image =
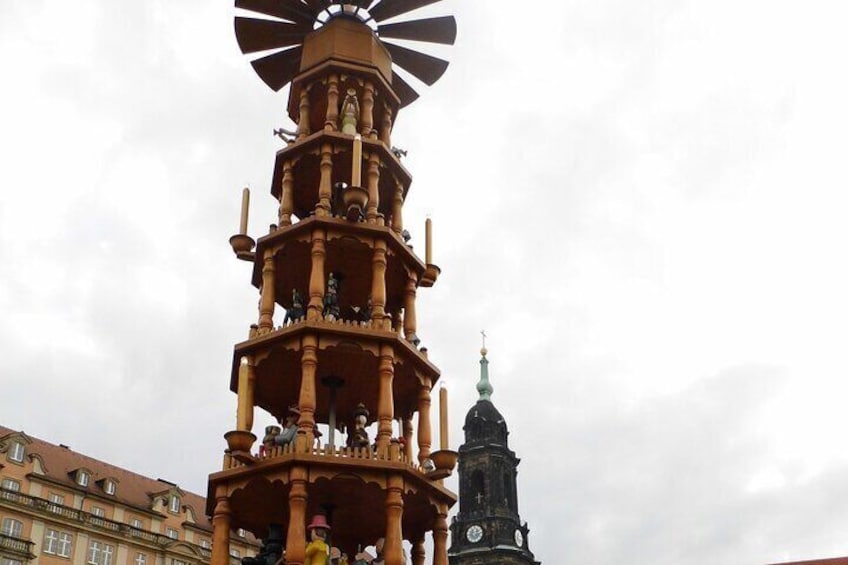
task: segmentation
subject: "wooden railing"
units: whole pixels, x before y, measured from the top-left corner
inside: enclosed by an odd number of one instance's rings
[[[419,466],[417,461],[408,458],[398,444],[392,443],[388,449],[379,451],[372,446],[366,447],[356,447],[321,445],[315,446],[309,449],[301,451],[296,446],[296,441],[285,445],[272,447],[253,457],[253,462],[258,462],[292,456],[299,453],[338,459],[369,460],[403,463],[412,469],[424,472]],[[249,464],[228,454],[225,459],[224,469],[238,468]]]

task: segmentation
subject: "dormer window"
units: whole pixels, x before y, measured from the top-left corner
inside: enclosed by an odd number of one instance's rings
[[[90,476],[88,472],[81,470],[77,471],[76,480],[77,484],[83,487],[87,487],[89,484]]]
[[[242,538],[246,537],[246,533],[244,529],[242,528],[238,528],[237,531],[237,536],[241,538]]]
[[[114,495],[116,491],[116,487],[114,481],[107,479],[104,483],[104,492],[109,495]]]
[[[169,507],[170,512],[175,513],[179,513],[181,506],[181,502],[179,496],[170,496]]]
[[[19,463],[23,462],[24,459],[25,449],[23,444],[16,441],[12,442],[9,448],[8,455],[9,460]]]

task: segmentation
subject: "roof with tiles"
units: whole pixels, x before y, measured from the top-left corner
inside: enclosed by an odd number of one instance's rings
[[[77,491],[84,491],[114,500],[118,503],[149,513],[153,511],[154,498],[158,495],[166,495],[172,492],[177,493],[181,500],[181,513],[187,507],[192,511],[195,522],[183,524],[211,532],[212,528],[209,520],[205,515],[205,497],[183,490],[168,482],[143,476],[74,451],[66,446],[56,445],[28,435],[24,432],[0,426],[0,445],[7,443],[12,437],[22,435],[30,441],[26,446],[26,455],[29,461],[34,457],[40,458],[44,474],[41,478]],[[92,474],[87,487],[81,486],[75,482],[74,473],[80,469],[84,469]],[[104,491],[106,478],[116,482],[116,490],[114,495],[109,495]]]

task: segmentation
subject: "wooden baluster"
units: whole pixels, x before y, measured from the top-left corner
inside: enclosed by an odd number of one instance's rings
[[[404,481],[400,474],[392,474],[388,476],[385,505],[386,517],[386,529],[383,550],[386,565],[403,565],[402,540],[402,523],[403,505],[402,493]]]
[[[326,253],[325,246],[326,232],[321,229],[315,229],[312,234],[312,242],[311,257],[312,261],[311,268],[309,288],[310,297],[307,309],[307,319],[312,321],[321,319],[322,315],[326,281],[325,280],[324,266]]]
[[[287,226],[292,224],[291,218],[293,211],[293,191],[294,187],[293,166],[292,161],[286,160],[283,166],[283,175],[278,218],[280,226]]]
[[[305,559],[306,539],[306,517],[307,495],[306,485],[307,473],[305,468],[297,466],[291,469],[289,477],[291,486],[289,494],[289,521],[287,533],[286,552],[286,565],[303,565]],[[219,565],[228,565],[228,563]]]
[[[274,253],[274,249],[266,249],[264,253],[262,273],[262,281],[258,325],[261,330],[269,330],[273,329],[273,317],[275,305],[275,274]]]
[[[325,131],[338,131],[339,93],[339,77],[335,74],[331,74],[327,80],[327,98],[328,102],[324,128]]]
[[[362,136],[371,139],[375,137],[373,129],[374,120],[373,116],[374,100],[375,91],[373,85],[370,81],[365,81],[363,88],[362,103],[360,113],[360,132]]]
[[[429,379],[425,379],[425,381],[419,389],[418,403],[418,460],[420,465],[430,457],[431,439],[431,434],[430,411],[431,401],[430,392],[431,384]]]

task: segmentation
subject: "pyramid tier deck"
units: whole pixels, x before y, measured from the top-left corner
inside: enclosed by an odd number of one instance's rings
[[[230,387],[233,392],[239,393],[241,358],[249,358],[253,366],[251,405],[265,410],[277,418],[284,416],[288,406],[299,404],[302,385],[304,350],[311,346],[314,350],[315,392],[314,420],[319,423],[328,423],[330,416],[331,389],[323,384],[329,377],[342,380],[332,396],[335,400],[335,412],[338,424],[350,425],[353,413],[359,403],[364,403],[371,413],[369,423],[378,420],[379,414],[381,360],[388,359],[391,372],[391,419],[411,417],[419,409],[423,387],[429,392],[440,376],[439,370],[413,345],[398,334],[338,321],[302,320],[293,324],[235,346]]]
[[[319,205],[326,206],[332,202],[322,201],[322,190],[326,193],[323,198],[331,198],[334,184],[341,182],[351,184],[353,145],[353,135],[323,129],[299,138],[277,152],[270,191],[285,206],[286,198],[282,191],[291,186],[291,210],[284,212],[293,214],[299,218],[306,218],[315,213],[321,213]],[[362,136],[361,186],[367,187],[373,182],[377,188],[374,195],[377,211],[382,217],[390,220],[395,212],[396,199],[405,200],[413,178],[388,145],[391,141]],[[322,180],[322,163],[328,164],[329,175]],[[330,213],[343,213],[337,209]]]
[[[229,528],[243,528],[260,537],[267,535],[268,524],[280,524],[295,547],[286,540],[287,551],[299,551],[298,543],[303,543],[303,517],[324,512],[332,523],[332,544],[351,556],[361,547],[374,544],[377,539],[393,531],[413,544],[422,543],[427,532],[435,530],[444,534],[440,541],[445,543],[447,509],[456,502],[456,496],[444,487],[440,480],[432,480],[395,445],[384,457],[379,459],[372,453],[353,453],[349,450],[337,450],[330,455],[315,449],[300,453],[293,447],[285,452],[275,451],[246,465],[229,455],[225,455],[225,469],[210,475],[206,512],[215,516],[220,500],[225,500]],[[299,513],[298,519],[291,520],[292,512]]]
[[[252,284],[258,289],[262,287],[266,256],[270,254],[272,259],[274,303],[286,309],[292,308],[292,290],[296,288],[306,302],[310,300],[310,288],[313,266],[313,248],[315,239],[320,239],[323,252],[323,265],[314,268],[324,269],[319,278],[324,282],[331,271],[339,278],[339,301],[342,319],[353,319],[356,313],[350,309],[364,307],[373,291],[372,261],[376,245],[385,246],[385,311],[393,314],[395,322],[400,323],[399,311],[408,305],[405,297],[416,288],[427,272],[427,267],[391,228],[363,222],[351,222],[338,218],[313,216],[289,226],[278,229],[258,241],[252,276]],[[363,266],[366,270],[366,276],[362,276]],[[321,299],[325,290],[320,291]]]

